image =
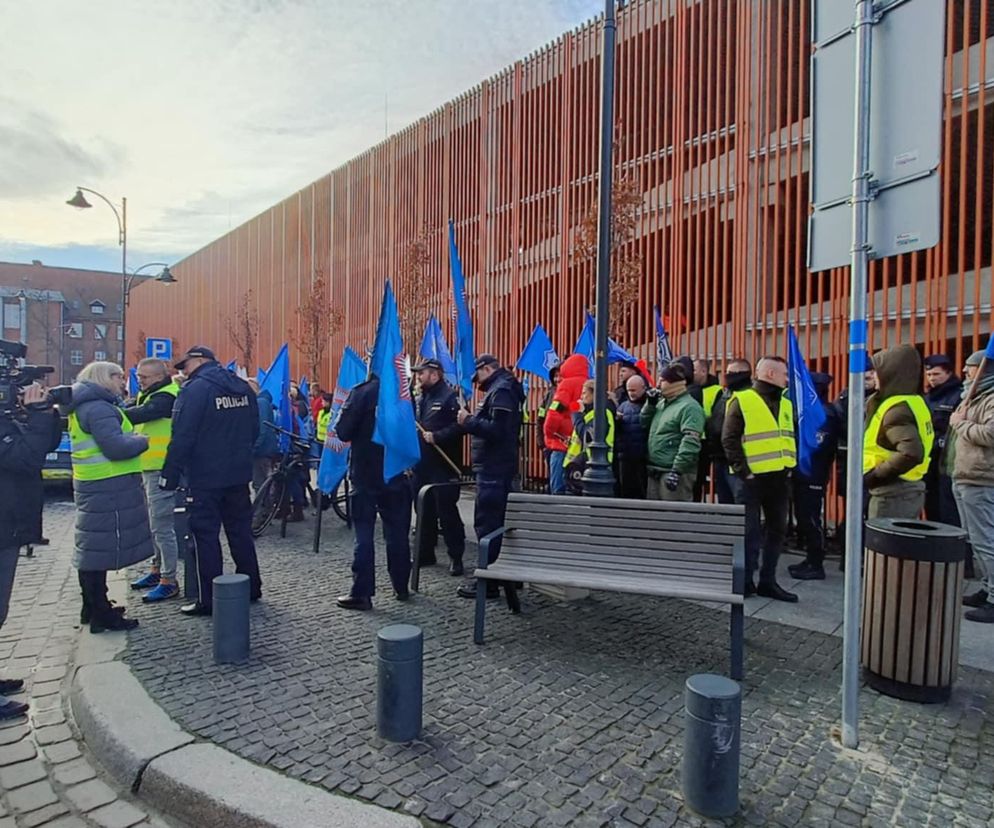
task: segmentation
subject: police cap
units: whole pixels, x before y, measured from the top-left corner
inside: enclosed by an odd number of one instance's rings
[[[188,359],[195,358],[201,358],[211,360],[215,360],[216,358],[213,352],[205,346],[197,346],[191,348],[174,364],[174,368],[182,371]]]

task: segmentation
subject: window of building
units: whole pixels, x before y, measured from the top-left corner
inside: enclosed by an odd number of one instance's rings
[[[72,308],[77,311],[80,307],[80,299],[76,299],[72,301]]]
[[[9,329],[19,330],[21,325],[20,314],[20,304],[17,302],[3,304],[3,328]]]
[[[116,355],[116,359],[117,363],[121,364],[123,361],[123,352],[119,351],[118,351]]]
[[[91,303],[89,307],[90,313],[96,315],[100,315],[104,314],[106,305],[98,300]]]
[[[67,329],[67,334],[69,337],[78,339],[83,337],[83,323],[77,322],[69,325]]]
[[[124,335],[124,329],[123,325],[117,325],[117,341],[123,341]]]
[[[81,350],[70,350],[70,363],[73,365],[82,365],[83,361],[83,355]]]
[[[107,335],[107,324],[94,324],[94,339],[101,340],[106,339]]]
[[[120,313],[121,313],[123,308],[121,303],[117,303],[116,308],[117,312]]]
[[[96,350],[94,353],[94,359],[98,361],[102,361],[106,360],[106,351]]]

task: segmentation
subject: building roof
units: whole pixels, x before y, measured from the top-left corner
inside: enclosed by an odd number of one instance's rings
[[[22,288],[0,285],[0,297],[9,298],[11,297],[20,298],[22,292],[27,299],[35,301],[62,302],[66,301],[64,296],[61,291],[47,290],[42,290],[27,288]]]

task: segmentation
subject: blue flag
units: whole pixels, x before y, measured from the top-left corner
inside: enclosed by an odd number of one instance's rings
[[[261,389],[261,387],[265,380],[266,372],[260,367],[257,371],[256,379]]]
[[[664,326],[659,307],[654,305],[654,311],[656,334],[656,348],[657,370],[660,370],[671,362],[673,358],[668,339],[668,335]]]
[[[985,357],[989,360],[994,360],[994,332],[992,332],[989,338],[988,344],[985,353]]]
[[[302,376],[298,384],[299,393],[303,399],[307,402],[309,407],[310,398],[309,393],[309,385],[306,376]]]
[[[584,327],[574,347],[574,353],[580,353],[587,357],[590,364],[590,376],[593,376],[593,366],[595,355],[595,321],[588,311]],[[629,352],[609,337],[607,341],[607,364],[612,364],[620,362],[637,362],[636,358]]]
[[[371,370],[379,379],[379,390],[372,441],[384,447],[383,480],[387,482],[416,464],[420,459],[420,446],[409,386],[405,372],[405,356],[395,298],[389,280],[385,284],[383,301],[372,355]]]
[[[449,219],[449,253],[456,326],[455,333],[455,346],[456,384],[466,398],[472,397],[473,389],[472,378],[475,371],[475,358],[473,325],[468,309],[464,275],[455,239],[454,223]]]
[[[276,426],[291,432],[293,424],[293,416],[289,399],[290,371],[288,347],[285,342],[267,371],[263,380],[260,384],[260,389],[270,391],[275,409]],[[286,451],[289,437],[280,433],[279,440],[281,451]]]
[[[137,372],[135,367],[130,367],[128,374],[128,393],[131,398],[135,398],[140,391],[140,387],[137,376]]]
[[[237,365],[236,360],[232,359],[225,367],[229,372],[237,374]]]
[[[532,373],[549,381],[550,370],[558,365],[560,361],[549,335],[541,324],[537,324],[529,340],[516,363],[516,369]]]
[[[317,483],[320,490],[326,494],[333,492],[345,477],[348,467],[350,444],[345,443],[338,438],[336,428],[342,405],[353,387],[366,380],[366,367],[360,356],[348,346],[343,351],[337,383],[334,391],[328,430],[322,451],[317,476]]]
[[[794,408],[798,471],[803,475],[810,476],[812,469],[812,457],[819,447],[819,431],[825,422],[826,416],[800,349],[793,326],[788,326],[788,338],[789,342],[788,359],[789,374],[788,397]]]
[[[440,324],[434,314],[429,318],[418,354],[425,359],[436,359],[441,363],[445,380],[449,385],[455,385],[457,374],[456,364],[450,351]]]

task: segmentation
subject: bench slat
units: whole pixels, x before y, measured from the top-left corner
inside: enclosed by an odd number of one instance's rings
[[[737,516],[744,519],[744,506],[735,504],[729,504],[657,501],[616,498],[586,498],[569,495],[528,494],[516,492],[509,495],[509,505],[520,503],[534,503],[543,504],[555,509],[565,506],[576,506],[592,508],[611,508],[644,512],[681,512],[694,513],[707,517]]]
[[[745,601],[742,596],[714,588],[674,585],[672,581],[656,581],[636,578],[606,577],[598,574],[591,577],[580,574],[566,575],[560,571],[543,569],[535,567],[517,567],[495,564],[487,569],[477,569],[474,574],[479,578],[541,583],[596,590],[681,598],[731,604],[741,604]]]
[[[731,561],[708,561],[675,559],[663,559],[637,555],[628,555],[617,553],[607,553],[588,550],[581,552],[551,549],[503,547],[500,560],[509,564],[535,563],[541,561],[550,568],[557,566],[572,569],[582,569],[590,567],[604,567],[618,571],[630,569],[637,573],[643,571],[671,571],[677,574],[698,574],[706,578],[732,578]]]
[[[718,536],[706,532],[689,529],[680,532],[676,527],[638,528],[627,526],[606,526],[599,523],[591,525],[557,524],[541,521],[537,518],[525,520],[517,518],[504,520],[507,527],[515,532],[543,532],[559,535],[565,533],[608,539],[623,543],[630,539],[655,541],[666,540],[724,547],[732,547],[735,542],[743,537],[742,533]]]
[[[644,554],[647,558],[710,561],[725,561],[730,567],[733,556],[733,545],[721,546],[702,544],[693,544],[682,541],[655,541],[651,544],[626,544],[620,541],[615,543],[605,538],[585,538],[581,536],[517,529],[505,536],[502,548],[516,547],[525,548],[553,548],[561,550],[570,550],[580,553],[588,550],[615,553],[627,552]]]
[[[506,510],[506,522],[513,522],[519,520],[538,520],[551,523],[569,525],[597,525],[661,529],[674,528],[681,531],[700,531],[704,529],[713,534],[720,535],[742,535],[744,531],[744,522],[740,521],[719,523],[712,523],[700,520],[696,515],[691,520],[687,520],[685,515],[672,515],[621,513],[614,511],[595,512],[591,511],[577,512],[572,511],[556,512],[531,507],[526,509]]]

